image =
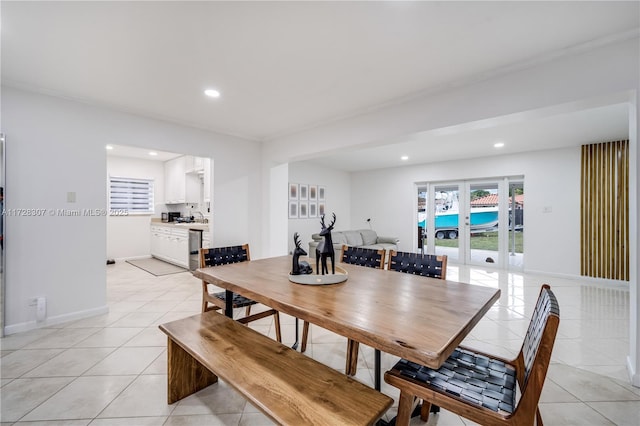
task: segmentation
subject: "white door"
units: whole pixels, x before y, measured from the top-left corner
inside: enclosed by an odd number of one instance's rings
[[[453,263],[516,269],[523,269],[523,208],[524,186],[522,178],[506,178],[455,182],[418,184],[418,251],[448,256],[448,260]]]
[[[502,233],[499,224],[508,217],[501,210],[501,199],[503,198],[501,193],[502,185],[500,181],[487,181],[485,182],[465,182],[465,209],[464,220],[461,230],[465,244],[465,263],[473,265],[484,265],[496,267],[503,267],[502,260],[502,255],[504,251],[504,243],[500,237]]]

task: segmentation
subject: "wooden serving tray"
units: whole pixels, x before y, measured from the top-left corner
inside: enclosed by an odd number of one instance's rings
[[[315,270],[313,274],[299,275],[293,275],[289,274],[289,280],[294,283],[306,285],[323,285],[336,284],[344,282],[348,279],[348,275],[347,271],[337,265],[335,268],[336,274],[319,275],[315,274]]]

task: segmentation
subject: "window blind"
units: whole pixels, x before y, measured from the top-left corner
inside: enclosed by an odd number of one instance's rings
[[[154,214],[154,183],[153,179],[145,179],[109,176],[109,204],[111,215],[117,214],[114,212],[122,212],[126,211],[128,215],[135,214]]]

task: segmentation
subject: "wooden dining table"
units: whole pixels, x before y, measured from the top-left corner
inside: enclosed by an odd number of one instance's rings
[[[281,256],[219,266],[200,268],[194,271],[194,276],[226,290],[250,298],[267,306],[376,349],[375,388],[380,390],[380,350],[435,369],[439,368],[448,357],[498,299],[500,295],[499,289],[480,286],[342,263],[337,263],[348,275],[347,280],[339,284],[321,285],[297,284],[288,279],[293,264],[291,256]],[[233,307],[229,304],[226,311],[227,316],[231,316]]]

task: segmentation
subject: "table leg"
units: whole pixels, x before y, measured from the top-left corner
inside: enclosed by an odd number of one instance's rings
[[[375,373],[374,371],[375,379],[375,389],[379,391],[380,391],[381,385],[381,354],[380,350],[376,349],[375,348],[374,365]]]
[[[293,345],[292,344],[292,349],[297,350],[299,343],[299,320],[296,316],[295,323],[295,341]]]
[[[225,315],[230,318],[233,318],[233,292],[229,290],[225,290]]]

